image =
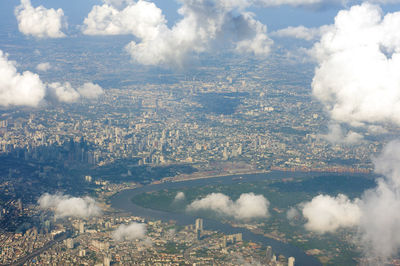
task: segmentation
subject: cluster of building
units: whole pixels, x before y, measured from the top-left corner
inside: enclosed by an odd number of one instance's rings
[[[242,234],[226,235],[220,232],[207,230],[201,218],[197,219],[194,224],[186,227],[178,226],[172,221],[166,223],[159,221],[149,221],[140,217],[130,216],[123,216],[113,213],[86,219],[69,218],[58,219],[50,215],[46,216],[49,220],[43,221],[21,233],[14,233],[2,231],[0,235],[0,264],[52,265],[56,264],[91,265],[156,265],[177,265],[181,264],[200,265],[218,264],[223,265],[238,265],[246,262],[251,263],[257,262],[273,266],[294,265],[295,259],[274,255],[271,247],[264,247],[258,244],[244,240]],[[130,231],[125,232],[124,238],[117,238],[114,234],[122,224],[128,226],[133,223],[144,224],[146,229],[142,232]]]
[[[312,101],[305,91],[300,88],[285,96],[283,88],[275,88],[269,84],[245,83],[245,88],[235,83],[224,82],[214,83],[188,81],[172,85],[148,85],[119,89],[108,89],[97,103],[76,104],[63,106],[51,106],[26,113],[22,111],[11,111],[0,116],[0,153],[13,154],[29,160],[33,159],[43,161],[54,159],[67,162],[78,161],[94,165],[106,164],[120,158],[138,158],[138,164],[150,164],[154,165],[184,163],[193,163],[210,168],[216,162],[236,162],[248,165],[255,169],[268,169],[272,167],[278,167],[282,169],[327,169],[333,166],[343,166],[351,172],[370,168],[370,154],[376,152],[381,147],[377,142],[371,141],[366,145],[332,145],[321,137],[326,120],[321,114],[320,106]],[[232,114],[220,114],[204,109],[197,98],[210,93],[218,93],[241,101]],[[239,90],[251,91],[244,96],[236,92]],[[282,94],[281,98],[271,97],[276,94]]]
[[[115,68],[103,67],[107,63],[91,60],[96,63],[87,72],[91,79],[101,80],[105,84],[110,76],[120,83],[105,86],[105,93],[96,101],[83,100],[73,104],[50,104],[31,110],[18,109],[0,110],[0,156],[10,156],[26,163],[26,169],[33,165],[41,165],[32,170],[32,179],[18,169],[0,169],[0,223],[3,216],[18,217],[27,228],[7,228],[1,224],[0,237],[0,264],[11,264],[21,260],[29,264],[119,265],[140,264],[158,265],[184,263],[201,265],[214,264],[235,265],[249,263],[260,263],[268,265],[295,265],[294,257],[274,256],[271,248],[248,242],[240,234],[230,235],[206,230],[201,219],[196,220],[195,225],[183,228],[170,223],[146,221],[142,218],[112,214],[86,220],[74,219],[55,220],[41,216],[33,207],[23,205],[19,197],[28,197],[31,202],[39,197],[30,190],[34,188],[39,193],[45,191],[43,187],[63,190],[66,184],[56,167],[44,164],[55,160],[67,169],[80,163],[95,166],[107,165],[119,159],[134,159],[135,165],[152,165],[190,164],[199,169],[202,176],[206,172],[225,172],[266,170],[356,172],[368,172],[371,168],[370,155],[379,151],[383,142],[377,141],[373,134],[360,145],[330,144],[321,134],[327,132],[326,124],[327,118],[322,111],[323,107],[313,100],[303,74],[290,77],[298,82],[288,84],[285,71],[273,72],[276,67],[260,64],[255,66],[232,61],[232,65],[208,67],[186,78],[161,73],[152,75],[140,73],[135,78],[123,71],[129,68],[118,60],[114,62]],[[128,224],[133,222],[146,223],[147,231],[146,236],[117,242],[112,233],[122,224]],[[113,192],[129,188],[130,184],[115,184],[104,181],[95,181],[87,175],[86,183],[98,182],[104,189],[99,192],[100,198],[104,200]],[[226,105],[232,105],[232,112],[220,111],[215,106],[204,104],[204,98],[214,95],[223,98]],[[79,65],[69,71],[55,71],[64,78],[81,82],[84,76]],[[70,52],[59,56],[77,62],[87,57],[100,58],[95,51],[86,51],[82,58],[70,58]],[[39,216],[36,224],[26,224],[23,218]],[[42,182],[40,177],[51,177],[52,184]],[[48,48],[47,53],[58,53],[60,47],[53,47],[54,51]],[[44,80],[59,77],[44,73]],[[25,55],[27,60],[17,60],[28,63],[31,55]],[[37,252],[34,257],[28,255]]]

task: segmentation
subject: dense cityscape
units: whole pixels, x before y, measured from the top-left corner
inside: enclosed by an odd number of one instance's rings
[[[400,170],[399,111],[400,102],[398,65],[400,46],[398,31],[400,18],[399,1],[246,0],[242,1],[216,0],[121,0],[65,1],[19,0],[0,3],[0,265],[269,265],[273,266],[354,265],[367,266],[400,265]]]
[[[311,99],[306,90],[299,89],[296,94],[284,95],[283,88],[273,86],[270,82],[262,83],[256,79],[242,79],[225,77],[218,81],[189,81],[168,85],[151,84],[108,90],[95,102],[89,101],[68,105],[51,105],[39,110],[4,110],[1,119],[1,152],[4,159],[10,160],[10,164],[2,169],[2,206],[16,205],[14,209],[3,207],[3,224],[18,230],[14,235],[4,231],[3,238],[17,246],[11,250],[8,244],[2,247],[3,264],[12,263],[53,241],[51,247],[31,261],[37,263],[56,263],[91,264],[110,261],[123,264],[140,263],[217,263],[217,258],[229,265],[237,265],[241,261],[265,261],[265,247],[247,241],[234,246],[237,257],[228,260],[229,249],[221,248],[221,234],[213,231],[199,247],[209,246],[212,253],[202,253],[194,258],[185,257],[186,250],[197,245],[195,236],[182,229],[177,229],[174,242],[180,247],[170,254],[161,252],[172,244],[165,238],[167,225],[149,221],[145,223],[159,234],[148,236],[153,244],[148,249],[143,243],[129,242],[122,246],[110,239],[110,234],[119,222],[104,217],[95,220],[91,234],[73,235],[72,220],[51,223],[53,230],[44,231],[36,227],[24,229],[24,223],[34,224],[32,212],[38,212],[35,202],[43,192],[62,192],[68,194],[90,193],[106,203],[108,197],[119,191],[141,184],[163,181],[184,180],[231,174],[261,173],[271,170],[296,171],[369,173],[371,169],[370,154],[378,151],[382,145],[378,141],[368,140],[368,145],[331,145],[321,134],[325,119],[317,103],[307,104]],[[107,244],[107,248],[95,249],[91,240],[95,238]],[[22,216],[18,211],[18,204],[22,198],[28,212]],[[115,170],[112,165],[119,165],[121,159],[130,165]],[[58,242],[53,239],[61,227],[63,234]],[[21,159],[31,170],[21,172]],[[138,250],[137,254],[126,255],[122,250]],[[106,194],[97,192],[92,186],[105,188]],[[277,233],[267,235],[276,239],[286,241]],[[95,182],[87,183],[86,175],[92,175]],[[281,93],[285,100],[269,97]],[[66,248],[66,241],[72,241],[74,248]],[[285,258],[276,259],[276,265],[281,265]],[[161,168],[160,174],[155,175],[152,169]],[[114,172],[96,170],[110,167]],[[15,224],[8,222],[21,215]],[[119,223],[132,219],[121,217]],[[22,248],[23,242],[30,247]],[[19,248],[21,253],[13,251]],[[169,167],[176,168],[170,172]]]

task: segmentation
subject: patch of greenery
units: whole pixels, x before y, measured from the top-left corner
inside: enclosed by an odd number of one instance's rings
[[[188,247],[184,244],[180,244],[172,241],[168,242],[167,242],[164,247],[162,252],[169,254],[178,254],[183,253],[183,251]]]
[[[202,198],[211,193],[222,193],[229,196],[233,200],[238,199],[241,194],[250,192],[262,195],[266,197],[270,203],[270,216],[268,220],[264,220],[264,225],[260,228],[266,233],[283,235],[290,243],[299,247],[304,250],[320,249],[322,253],[316,257],[320,258],[324,265],[356,265],[354,258],[360,257],[354,246],[347,242],[348,237],[352,232],[345,231],[332,234],[317,235],[306,231],[304,227],[305,220],[300,215],[290,222],[286,217],[286,213],[291,207],[295,207],[301,203],[310,200],[318,194],[327,194],[335,196],[340,193],[345,194],[352,198],[361,196],[364,191],[375,186],[374,180],[370,177],[366,177],[359,175],[349,175],[333,174],[331,175],[323,175],[292,179],[283,179],[267,180],[250,183],[245,182],[226,185],[220,184],[212,184],[202,187],[189,187],[181,189],[166,189],[158,191],[144,193],[133,197],[132,201],[137,204],[146,208],[154,209],[173,212],[184,212],[187,205],[197,199]],[[185,193],[185,199],[178,201],[174,198],[180,191]],[[206,213],[201,215],[211,218],[217,218],[215,214]]]
[[[111,164],[95,168],[90,171],[90,174],[95,177],[99,177],[106,180],[109,180],[115,183],[126,182],[131,181],[145,184],[154,181],[159,180],[165,177],[171,177],[180,174],[190,174],[198,170],[190,165],[183,164],[183,165],[155,166],[151,166],[145,165],[139,166],[135,160],[120,160]]]

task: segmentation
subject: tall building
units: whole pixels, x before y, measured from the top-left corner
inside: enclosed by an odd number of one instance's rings
[[[20,212],[22,212],[23,208],[23,207],[21,199],[18,199],[17,203],[17,207]]]
[[[288,260],[288,266],[294,266],[295,264],[295,258],[293,257],[289,257]]]
[[[111,262],[111,258],[107,255],[105,257],[104,255],[103,266],[110,266]]]
[[[195,231],[203,231],[203,219],[199,218],[197,220],[196,218],[195,225]]]
[[[197,239],[200,240],[203,229],[203,219],[199,218],[197,220],[196,218],[195,225],[195,231],[197,235]]]
[[[92,181],[92,176],[88,175],[85,176],[85,181],[91,183]]]
[[[82,234],[85,232],[85,224],[83,221],[79,223],[79,233]]]
[[[271,261],[273,255],[272,251],[272,247],[271,246],[267,246],[266,251],[266,261],[269,262]]]

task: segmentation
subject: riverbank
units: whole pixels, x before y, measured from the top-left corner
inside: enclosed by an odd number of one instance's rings
[[[174,213],[151,209],[144,208],[133,203],[131,199],[136,195],[149,192],[153,192],[168,189],[178,189],[190,187],[199,187],[214,184],[229,184],[241,182],[253,182],[267,179],[284,178],[282,179],[305,176],[310,173],[292,173],[271,171],[266,173],[248,174],[210,177],[199,179],[194,179],[176,182],[166,182],[159,184],[153,184],[134,189],[122,191],[116,194],[110,198],[111,204],[113,208],[125,211],[148,219],[157,220],[168,221],[172,220],[176,221],[178,225],[184,225],[193,224],[196,217],[186,213]],[[214,220],[208,219],[204,219],[204,225],[211,230],[215,230],[227,234],[242,233],[245,240],[261,243],[264,245],[271,245],[276,253],[285,255],[287,257],[294,256],[296,259],[296,265],[321,265],[319,261],[315,258],[306,254],[303,250],[289,244],[281,242],[271,238],[265,237],[264,235],[256,234],[245,228],[235,228],[228,224],[224,224]],[[243,178],[237,178],[241,176]]]

